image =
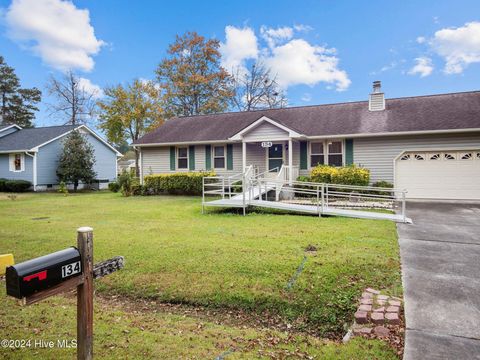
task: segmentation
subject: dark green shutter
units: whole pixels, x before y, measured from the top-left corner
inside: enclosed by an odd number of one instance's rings
[[[301,141],[300,144],[300,169],[304,170],[308,169],[308,163],[307,146],[307,142],[305,141]]]
[[[171,148],[170,146],[170,169],[171,171],[175,171],[176,167],[176,163],[175,165],[176,159],[176,149],[173,145]]]
[[[353,139],[346,139],[345,142],[345,161],[346,165],[352,165],[353,163]]]
[[[205,148],[205,166],[206,170],[211,170],[211,145],[206,145]]]
[[[190,171],[194,171],[195,169],[195,146],[189,146],[189,169]]]
[[[227,144],[227,170],[233,170],[233,145],[231,144]]]

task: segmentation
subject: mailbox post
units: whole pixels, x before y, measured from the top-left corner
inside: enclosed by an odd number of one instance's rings
[[[77,287],[77,359],[82,360],[91,360],[93,357],[93,229],[89,227],[82,227],[77,230],[77,244],[81,259],[81,264],[84,271],[84,276],[83,283]]]
[[[76,288],[77,292],[77,360],[93,360],[93,280],[107,275],[124,267],[124,260],[123,256],[117,256],[97,264],[93,265],[93,229],[89,227],[82,227],[77,230],[77,248],[73,247],[8,267],[6,271],[6,280],[7,294],[22,300],[22,305],[30,305],[47,298]]]

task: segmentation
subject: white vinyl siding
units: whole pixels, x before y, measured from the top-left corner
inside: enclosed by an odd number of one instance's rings
[[[267,122],[264,122],[251,130],[243,136],[245,141],[268,141],[283,140],[288,138],[288,133],[282,129],[274,125]]]
[[[462,148],[475,148],[480,146],[480,133],[469,133],[471,134],[420,135],[414,136],[362,138],[355,138],[353,144],[354,163],[367,168],[371,170],[371,175],[370,179],[372,183],[377,181],[384,180],[394,183],[394,159],[405,151],[421,149],[430,149],[434,150]]]

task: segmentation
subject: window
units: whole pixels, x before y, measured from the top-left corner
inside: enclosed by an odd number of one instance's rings
[[[411,156],[410,158],[410,154],[406,154],[404,155],[399,159],[403,161],[410,160]]]
[[[9,170],[13,172],[19,172],[24,171],[24,154],[22,153],[17,153],[15,154],[10,154],[10,159]]]
[[[343,164],[343,156],[342,141],[333,141],[328,143],[328,165],[335,166],[342,166]]]
[[[223,146],[214,146],[214,168],[223,169],[225,168],[225,147]]]
[[[188,169],[188,147],[181,147],[177,148],[177,168],[180,169]]]
[[[447,160],[455,160],[455,154],[451,153],[445,153],[444,155],[444,159]]]
[[[424,156],[421,154],[415,154],[414,156],[415,160],[425,160]]]
[[[324,150],[324,146],[323,142],[314,142],[312,143],[311,144],[311,167],[313,167],[320,164],[325,164]]]
[[[465,154],[461,154],[461,160],[468,160],[473,159],[473,154],[471,153],[463,153]]]
[[[432,160],[439,160],[440,158],[440,154],[438,153],[433,153],[435,154],[431,154],[429,159]]]

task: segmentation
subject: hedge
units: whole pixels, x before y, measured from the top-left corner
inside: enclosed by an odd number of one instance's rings
[[[28,181],[22,180],[13,180],[3,179],[4,178],[0,179],[0,191],[5,192],[24,192],[28,190],[29,190],[32,185],[32,183]]]
[[[202,177],[215,176],[217,175],[213,172],[188,172],[184,173],[146,175],[144,181],[144,193],[151,194],[165,194],[188,195],[202,195]]]
[[[310,176],[311,182],[349,185],[364,186],[368,186],[370,179],[370,172],[368,169],[359,167],[352,165],[344,167],[337,167],[325,165],[318,165],[312,169]]]

